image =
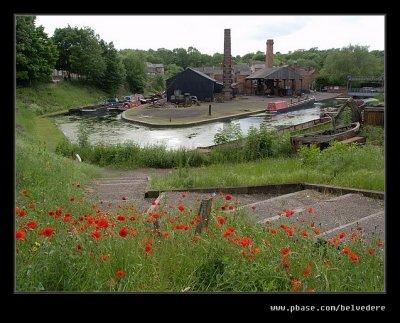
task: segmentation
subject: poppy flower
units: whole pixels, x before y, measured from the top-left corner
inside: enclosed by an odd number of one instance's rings
[[[340,238],[338,239],[342,239],[346,237],[346,232],[341,232],[338,237]]]
[[[125,216],[120,214],[117,216],[117,220],[120,221],[125,221]]]
[[[227,237],[231,235],[232,235],[232,234],[235,230],[235,228],[233,227],[228,227],[224,233],[225,234],[222,236]]]
[[[101,257],[100,255],[100,260],[104,262],[108,260],[109,258],[109,256],[107,255],[102,255]]]
[[[288,270],[290,266],[289,259],[288,255],[284,256],[282,258],[282,264],[285,270]]]
[[[36,203],[33,201],[28,204],[28,208],[33,209],[37,208],[36,207]]]
[[[72,219],[72,215],[70,213],[66,213],[64,216],[63,221],[64,223],[68,222]]]
[[[290,209],[285,209],[284,208],[283,213],[286,217],[290,217],[294,215],[292,214],[296,213],[292,210]]]
[[[166,231],[167,232],[163,232],[162,235],[164,239],[166,239],[170,236],[170,232]]]
[[[356,253],[353,252],[349,254],[350,258],[352,262],[358,262],[360,258]]]
[[[300,280],[296,279],[292,279],[291,282],[292,291],[299,291],[301,287],[302,284]]]
[[[178,210],[181,212],[183,212],[185,210],[185,206],[182,204],[181,204],[178,206]]]
[[[55,212],[55,216],[58,217],[60,217],[62,213],[62,209],[61,208],[57,208]]]
[[[118,278],[122,278],[125,274],[125,272],[121,270],[117,270],[119,271],[115,271],[117,272],[115,273]]]
[[[282,248],[281,248],[280,252],[282,256],[287,256],[289,254],[290,250],[290,248],[288,247],[284,247]]]
[[[233,196],[231,194],[227,194],[225,197],[226,200],[229,201],[233,199]]]
[[[308,237],[308,232],[305,230],[302,231],[302,236],[304,237]]]
[[[310,274],[312,270],[312,267],[310,262],[305,268],[303,272],[303,276],[306,277],[308,277]]]
[[[104,218],[100,218],[100,219],[95,220],[96,227],[99,228],[107,228],[109,225],[108,220]]]
[[[250,253],[254,255],[255,255],[260,252],[260,248],[251,248]]]
[[[138,230],[135,228],[134,227],[131,231],[132,236],[136,236],[138,234]]]
[[[55,231],[55,229],[51,227],[46,227],[42,229],[39,233],[40,235],[48,237],[51,237]]]
[[[101,236],[102,235],[100,231],[96,230],[92,232],[91,235],[91,236],[97,240],[99,240]]]
[[[27,215],[27,212],[25,210],[18,207],[16,207],[16,213],[19,217],[23,217]]]
[[[375,254],[375,249],[371,247],[369,247],[368,250],[368,254],[371,255],[371,256]]]
[[[147,244],[146,242],[145,248],[145,252],[148,254],[152,253],[152,244],[148,242]]]
[[[193,238],[193,242],[194,240],[195,242],[200,240],[200,238],[201,240],[200,235],[196,234]]]
[[[34,221],[29,221],[26,225],[26,227],[30,229],[34,229],[36,228],[38,223],[37,221],[33,220]]]
[[[358,239],[358,235],[357,232],[353,232],[351,236],[351,241],[356,241]]]
[[[222,216],[217,216],[217,221],[219,225],[221,225],[225,224],[225,220],[226,221],[224,217]]]
[[[16,233],[16,239],[19,240],[25,240],[26,234],[27,233],[23,230],[17,230]]]
[[[174,227],[178,230],[188,230],[189,228],[189,226],[184,224],[179,224]]]
[[[308,209],[307,207],[307,212],[310,214],[314,213],[315,209],[313,207],[309,207]]]
[[[240,242],[240,244],[244,247],[248,246],[252,244],[252,240],[251,239],[247,237],[243,237]]]
[[[270,228],[269,231],[271,234],[277,234],[278,231],[276,229],[272,228]]]
[[[80,244],[76,245],[76,249],[75,247],[76,251],[80,252],[82,249],[81,245]]]
[[[129,229],[127,227],[123,227],[119,232],[119,235],[122,237],[126,237],[129,233]]]
[[[342,253],[349,255],[351,252],[350,248],[349,247],[345,247],[342,249]]]
[[[319,235],[320,233],[320,229],[318,228],[314,228],[313,230],[316,235]]]

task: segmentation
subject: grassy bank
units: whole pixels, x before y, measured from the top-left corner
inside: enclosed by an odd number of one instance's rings
[[[16,93],[16,104],[17,108],[27,108],[38,115],[50,113],[58,111],[67,110],[74,107],[93,104],[97,103],[107,97],[107,94],[97,89],[80,83],[76,81],[67,82],[66,80],[57,84],[41,84],[34,87],[25,87],[17,88]]]
[[[305,182],[337,185],[341,186],[377,190],[384,190],[384,160],[383,147],[370,145],[359,147],[337,144],[323,151],[311,148],[303,150],[297,157],[266,158],[261,160],[236,164],[220,164],[197,168],[185,168],[179,169],[168,175],[151,179],[151,188],[156,189],[187,188],[196,187],[215,187],[272,184],[292,182]]]

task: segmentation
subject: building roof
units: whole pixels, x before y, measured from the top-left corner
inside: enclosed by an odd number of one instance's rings
[[[285,66],[281,66],[269,68],[264,68],[255,72],[246,78],[247,79],[299,79],[303,77],[298,73],[295,70],[287,65],[283,65]]]
[[[305,76],[309,76],[313,74],[316,70],[314,69],[308,69],[300,67],[292,67],[295,71],[296,72],[300,75],[304,77]]]
[[[161,68],[165,66],[162,64],[155,64],[147,62],[146,63],[147,67],[156,68]]]
[[[185,70],[190,70],[214,82],[222,85],[222,83],[207,75],[202,72],[199,71],[193,68],[188,68]]]
[[[217,66],[205,66],[201,67],[192,68],[194,69],[201,72],[206,73],[218,74],[222,74],[222,68]]]

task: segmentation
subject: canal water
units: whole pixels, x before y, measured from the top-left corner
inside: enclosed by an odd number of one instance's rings
[[[309,108],[277,115],[269,116],[264,113],[224,122],[217,122],[190,127],[180,128],[151,128],[130,123],[121,119],[121,114],[117,113],[113,113],[103,116],[87,116],[65,115],[57,116],[53,117],[55,123],[70,141],[76,143],[78,136],[80,127],[86,128],[89,135],[88,141],[93,144],[101,144],[112,145],[133,142],[142,147],[153,145],[165,145],[167,149],[174,149],[181,148],[193,149],[197,147],[208,146],[214,144],[214,135],[224,127],[231,123],[235,123],[239,124],[243,134],[246,134],[252,126],[258,127],[263,123],[272,128],[278,129],[284,127],[318,119],[322,108],[325,105],[321,103],[316,103]]]

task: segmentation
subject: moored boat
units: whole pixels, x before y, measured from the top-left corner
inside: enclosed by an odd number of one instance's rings
[[[331,129],[313,133],[310,133],[298,136],[293,136],[290,138],[292,146],[293,151],[297,152],[302,144],[309,145],[314,144],[321,148],[326,148],[332,140],[336,140],[340,141],[348,139],[353,137],[359,132],[360,124],[359,122],[355,122],[345,126],[340,126],[335,129]]]
[[[267,103],[267,107],[266,111],[270,113],[283,113],[292,111],[306,108],[307,107],[312,107],[315,102],[315,98],[309,98],[311,99],[307,99],[292,103],[288,103],[287,101],[277,101]]]

